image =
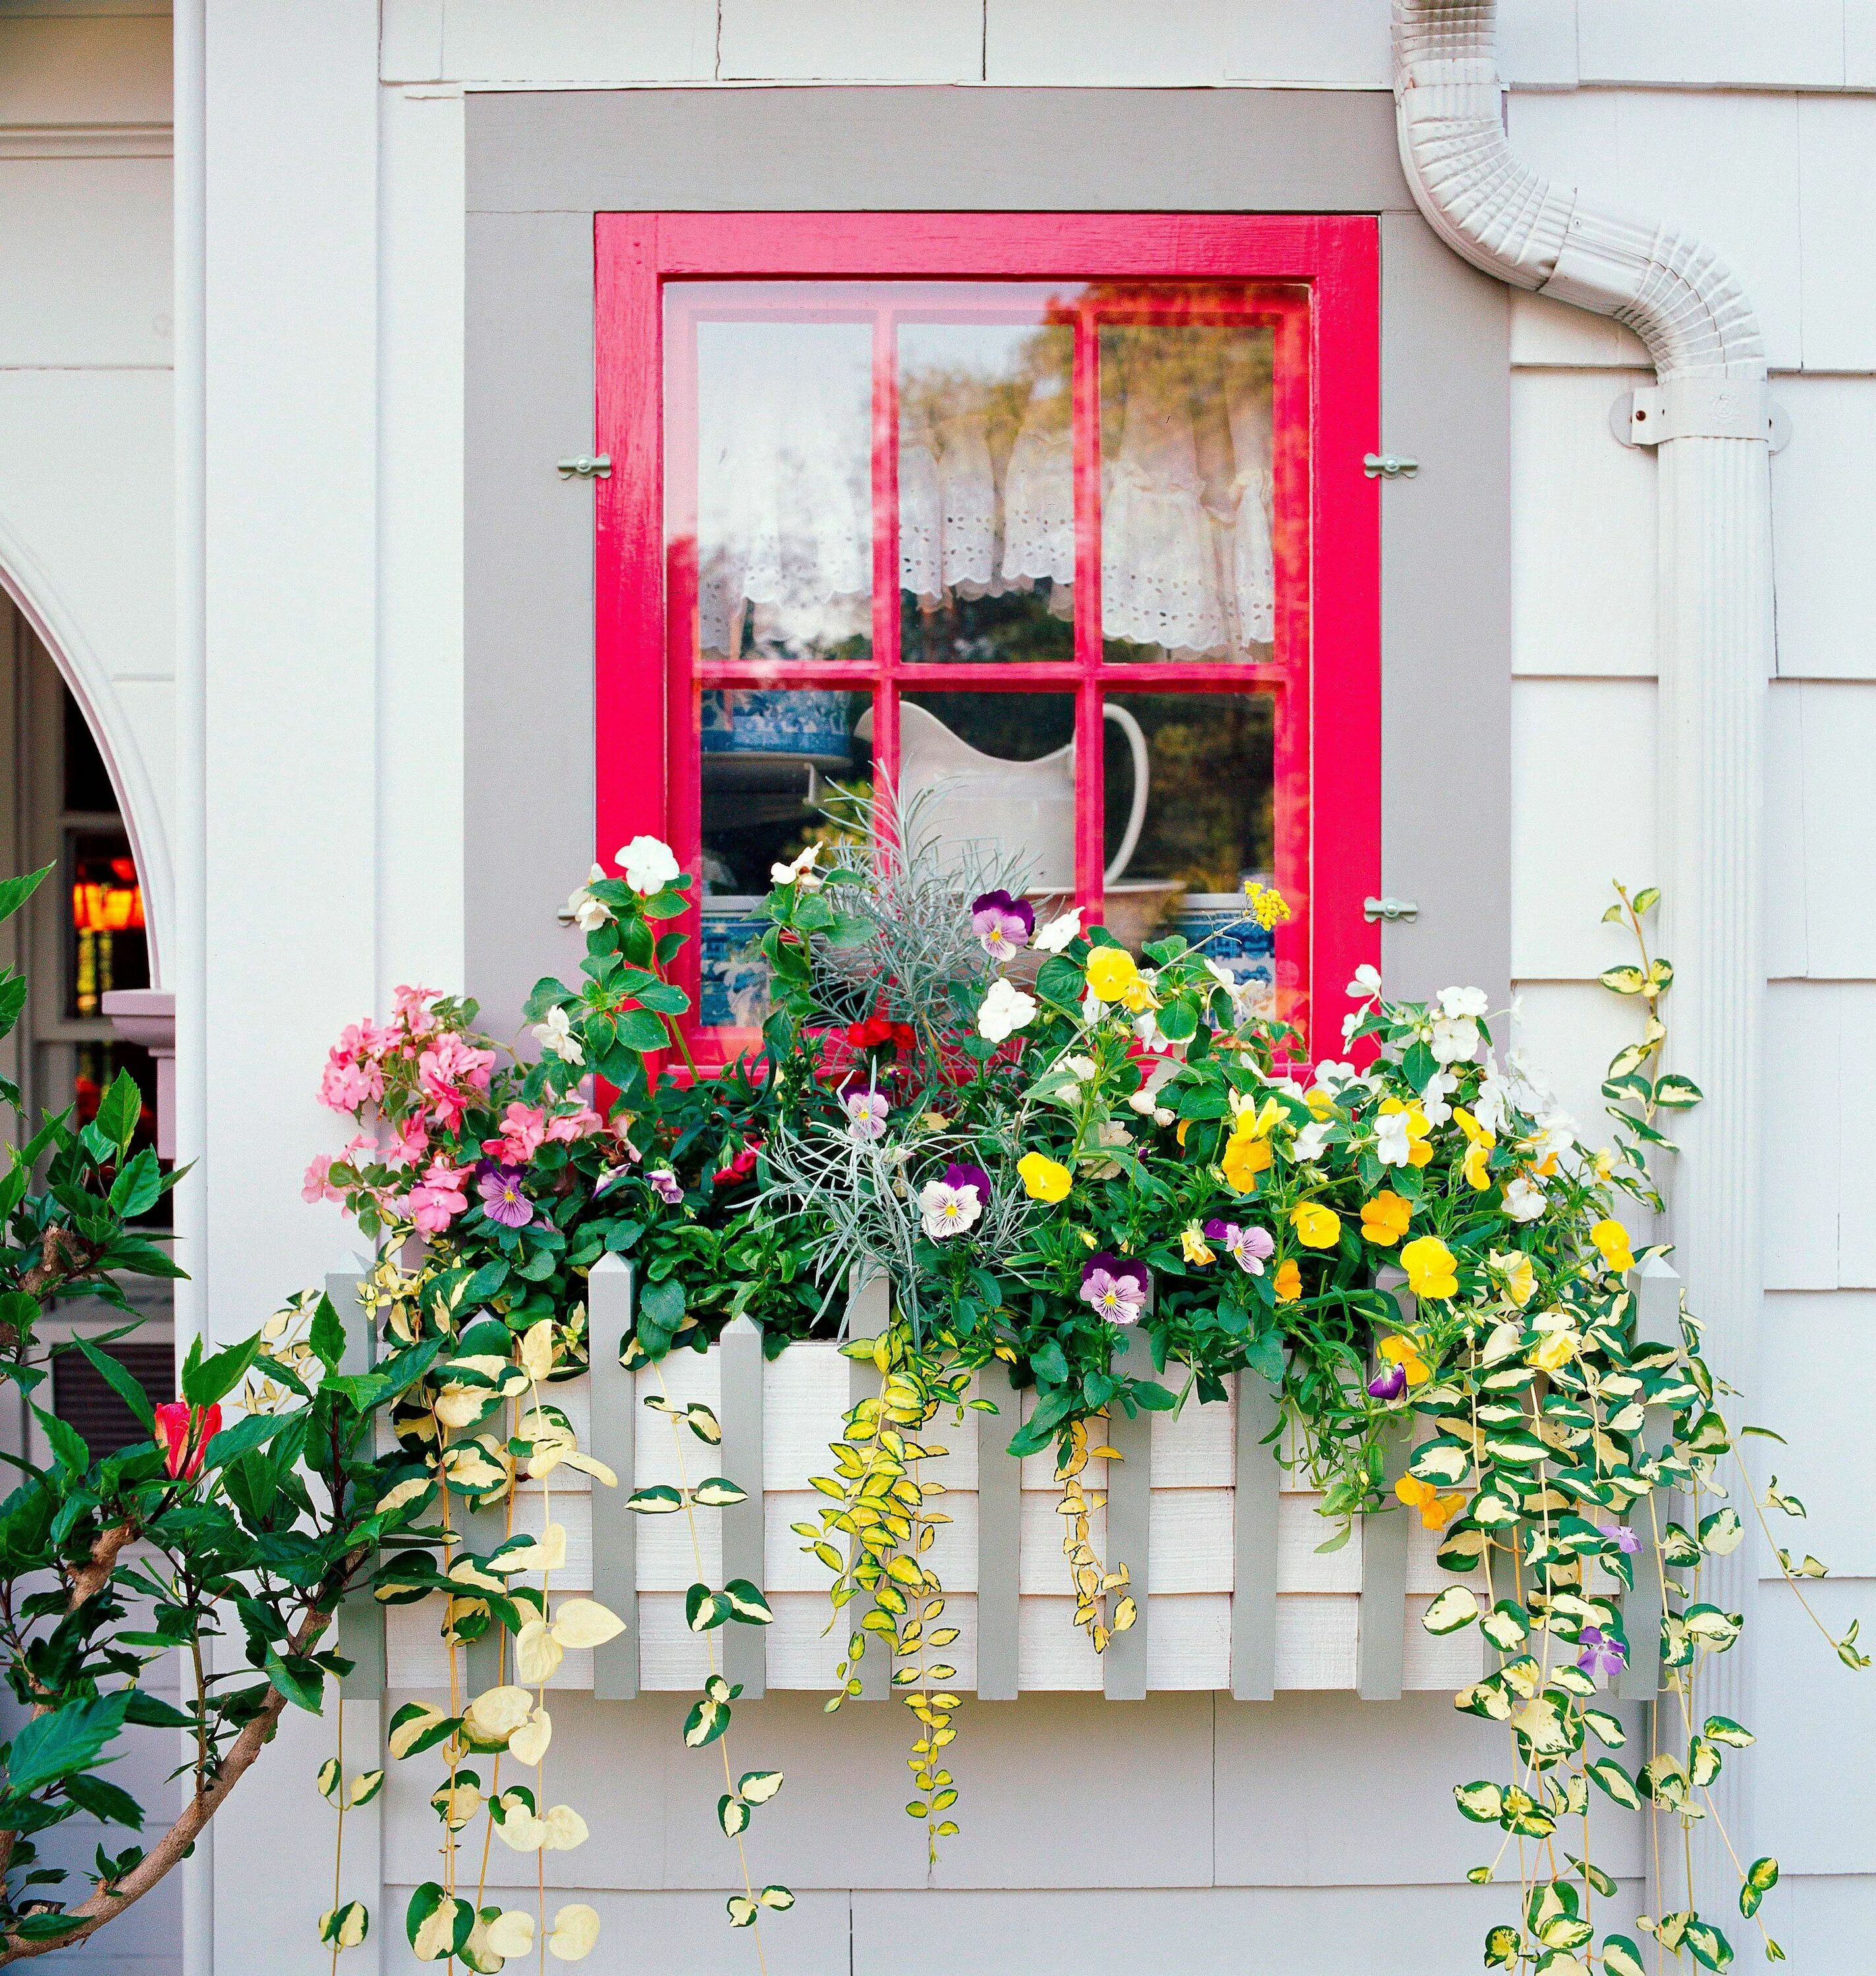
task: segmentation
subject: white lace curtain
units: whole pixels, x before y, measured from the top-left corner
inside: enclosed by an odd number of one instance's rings
[[[740,650],[746,627],[757,644],[809,653],[866,631],[871,582],[869,331],[865,324],[708,324],[700,331],[699,557],[702,644],[707,650]],[[1110,353],[1103,505],[1103,633],[1183,657],[1246,657],[1275,635],[1268,387],[1255,370],[1195,379],[1166,359],[1156,331],[1133,331]],[[1050,585],[1050,608],[1072,615],[1075,561],[1073,446],[1065,363],[1033,377],[1012,425],[1011,379],[947,370],[902,386],[899,463],[900,583],[927,606]]]

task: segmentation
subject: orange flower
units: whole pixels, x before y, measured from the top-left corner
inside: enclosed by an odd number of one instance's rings
[[[1295,1260],[1288,1260],[1281,1263],[1277,1270],[1273,1281],[1273,1287],[1277,1301],[1280,1303],[1294,1302],[1300,1299],[1302,1288],[1300,1270]]]
[[[1381,1356],[1402,1366],[1409,1385],[1423,1383],[1430,1377],[1430,1367],[1419,1353],[1418,1346],[1410,1336],[1405,1335],[1391,1335],[1380,1340],[1378,1349]]]
[[[1441,1530],[1464,1507],[1465,1497],[1457,1494],[1441,1494],[1436,1487],[1405,1474],[1395,1484],[1395,1492],[1405,1507],[1419,1510],[1423,1526],[1431,1530]]]
[[[1393,1247],[1406,1233],[1413,1210],[1412,1204],[1390,1190],[1384,1189],[1362,1206],[1362,1233],[1365,1239],[1380,1246]]]

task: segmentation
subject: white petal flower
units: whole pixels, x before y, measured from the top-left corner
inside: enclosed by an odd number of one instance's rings
[[[1034,934],[1031,945],[1047,953],[1060,953],[1080,934],[1081,912],[1078,907],[1067,911],[1047,922]]]
[[[1458,1088],[1458,1079],[1450,1073],[1442,1072],[1429,1079],[1422,1095],[1420,1108],[1430,1128],[1449,1122],[1452,1115],[1452,1107],[1446,1101]]]
[[[680,874],[681,868],[671,848],[654,837],[641,834],[617,851],[615,861],[623,868],[626,881],[635,891],[645,897],[659,891]]]
[[[1037,1000],[1017,988],[1006,979],[999,976],[992,984],[978,1012],[979,1032],[987,1040],[999,1042],[1027,1025],[1037,1012]]]
[[[610,908],[594,897],[589,889],[591,884],[608,876],[602,867],[596,863],[592,865],[586,884],[575,889],[569,896],[564,912],[575,922],[582,933],[591,934],[613,917]]]
[[[1300,1163],[1308,1164],[1315,1162],[1321,1158],[1333,1121],[1314,1121],[1297,1134],[1294,1144],[1294,1157]]]
[[[775,862],[771,868],[771,882],[773,885],[797,884],[803,892],[822,890],[826,881],[816,868],[821,845],[818,841],[809,844],[792,861],[787,863]]]
[[[1378,970],[1371,963],[1362,963],[1356,969],[1353,980],[1345,991],[1350,999],[1366,1000],[1380,994],[1382,984]]]
[[[583,1046],[572,1032],[569,1019],[564,1008],[557,1006],[549,1009],[544,1020],[532,1028],[532,1034],[545,1053],[551,1054],[572,1065],[578,1065],[584,1063]]]
[[[1442,1016],[1434,1019],[1431,1024],[1430,1048],[1436,1062],[1449,1064],[1470,1061],[1479,1047],[1481,1036],[1476,1022],[1469,1016],[1451,1018]]]
[[[1383,1165],[1405,1167],[1409,1164],[1412,1148],[1409,1113],[1403,1112],[1381,1115],[1376,1121],[1377,1157]]]
[[[1538,1218],[1545,1211],[1544,1190],[1527,1177],[1519,1176],[1505,1188],[1503,1203],[1505,1211],[1515,1221],[1528,1222]]]
[[[1344,1018],[1342,1027],[1343,1039],[1345,1044],[1353,1038],[1356,1031],[1359,1028],[1362,1019],[1358,1014],[1350,1013]]]
[[[1449,1018],[1469,1017],[1482,1019],[1489,1013],[1489,1000],[1483,989],[1469,986],[1449,986],[1439,991],[1438,999],[1442,1014]]]
[[[941,1179],[927,1182],[918,1197],[924,1231],[934,1240],[943,1240],[968,1231],[979,1219],[984,1207],[976,1186],[952,1187]]]

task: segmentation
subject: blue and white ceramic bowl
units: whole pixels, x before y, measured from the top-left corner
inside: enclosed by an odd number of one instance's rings
[[[1249,911],[1248,902],[1241,892],[1219,894],[1185,894],[1175,907],[1166,921],[1166,930],[1181,934],[1205,955],[1231,973],[1241,985],[1259,981],[1268,992],[1274,988],[1274,940],[1273,930],[1261,927]]]
[[[719,894],[707,897],[702,907],[699,1019],[704,1027],[759,1028],[770,1011],[770,970],[759,944],[770,922],[761,911],[762,899],[751,896]]]
[[[846,692],[835,690],[741,689],[711,689],[700,694],[700,746],[705,754],[760,754],[847,761],[852,753]]]

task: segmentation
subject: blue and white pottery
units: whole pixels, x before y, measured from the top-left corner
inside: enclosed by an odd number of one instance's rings
[[[846,692],[835,690],[744,689],[711,689],[701,693],[700,746],[704,754],[750,754],[847,759],[852,752]]]
[[[715,895],[706,897],[702,907],[699,1018],[705,1027],[759,1028],[770,1011],[770,969],[759,944],[770,922],[761,910],[763,900],[753,896]]]
[[[1181,934],[1205,955],[1231,973],[1241,985],[1255,980],[1273,989],[1274,976],[1274,932],[1260,925],[1250,912],[1248,901],[1241,892],[1219,894],[1185,894],[1165,921],[1165,930]]]

